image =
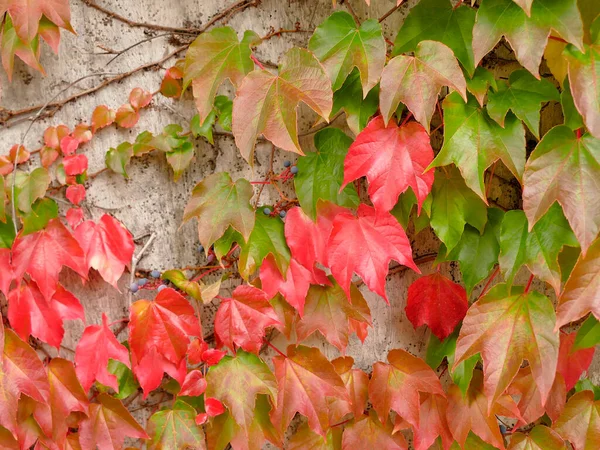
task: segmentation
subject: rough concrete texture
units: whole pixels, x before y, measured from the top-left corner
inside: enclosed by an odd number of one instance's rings
[[[214,147],[202,139],[196,140],[196,158],[178,182],[174,183],[163,155],[154,153],[132,160],[128,179],[106,171],[89,184],[85,206],[88,215],[96,219],[105,213],[113,214],[137,237],[145,236],[138,243],[138,252],[150,233],[156,233],[156,239],[139,263],[139,267],[163,270],[203,263],[204,257],[196,252],[198,241],[194,222],[181,226],[183,210],[193,186],[207,175],[217,171],[229,171],[233,178],[260,179],[266,168],[270,146],[264,143],[257,146],[257,163],[253,171],[240,156],[231,137],[217,136]],[[3,108],[14,110],[44,103],[80,76],[102,72],[121,73],[162,58],[181,44],[167,36],[154,39],[132,49],[107,66],[113,55],[105,55],[101,47],[120,50],[149,37],[163,33],[140,28],[133,28],[86,5],[80,0],[71,0],[73,25],[78,35],[63,33],[59,56],[53,55],[45,44],[42,49],[42,62],[48,75],[44,77],[17,61],[12,84],[1,74]],[[388,351],[394,348],[403,348],[419,356],[424,356],[428,333],[423,329],[415,331],[404,314],[407,287],[419,276],[408,270],[389,277],[387,288],[390,305],[362,287],[373,314],[373,326],[364,345],[353,336],[347,351],[356,361],[358,367],[369,371],[375,360],[385,360]],[[65,105],[51,117],[36,122],[24,142],[28,149],[40,148],[44,128],[53,125],[65,124],[70,127],[89,120],[96,105],[105,104],[114,109],[126,102],[131,89],[138,86],[152,92],[157,90],[164,70],[176,61],[173,57],[159,69],[140,71],[122,81]],[[240,12],[227,21],[240,34],[250,28],[261,35],[280,28],[293,29],[297,22],[302,29],[312,29],[332,12],[332,0],[263,0],[259,6]],[[234,1],[230,0],[171,0],[97,0],[105,7],[135,21],[173,26],[200,26]],[[126,140],[132,141],[143,129],[159,133],[166,124],[179,123],[186,129],[195,110],[189,94],[182,102],[156,96],[151,107],[144,111],[139,124],[130,131],[117,130],[113,127],[100,131],[82,150],[90,159],[89,173],[104,168],[104,156],[107,150]],[[79,297],[85,308],[87,324],[99,324],[103,311],[113,320],[126,316],[130,299],[126,290],[130,274],[125,274],[120,282],[122,293],[114,289],[94,274],[85,287],[64,273],[70,289]],[[266,41],[255,52],[260,60],[275,64],[286,50],[296,45],[306,46],[310,33],[292,33]],[[503,167],[497,167],[490,196],[506,208],[519,205],[519,187]],[[370,8],[361,0],[349,0],[359,18],[378,18],[395,5],[395,0],[373,0]],[[19,119],[0,130],[3,153],[20,140],[29,123]],[[437,251],[438,243],[430,232],[424,231],[417,235],[409,230],[414,252],[417,257]],[[392,41],[409,9],[416,1],[410,0],[383,23],[386,37]],[[83,328],[83,323],[69,323],[61,355],[70,357]],[[543,111],[542,127],[544,132],[560,119],[560,106],[551,105]],[[87,78],[58,97],[64,98],[78,91],[98,85],[102,77]],[[314,336],[308,342],[321,348],[331,359],[340,353],[320,338]],[[300,130],[308,130],[316,117],[301,108]],[[210,333],[215,306],[203,310],[204,333]],[[456,264],[442,264],[442,272],[460,280],[460,273]],[[275,157],[275,167],[281,167],[284,159],[295,159],[279,150]],[[277,193],[266,188],[262,198],[264,204],[276,199]],[[232,280],[225,284],[222,295],[226,295],[240,281]],[[600,381],[600,367],[596,359],[592,377],[596,382]],[[285,337],[276,336],[273,344],[285,349]],[[147,419],[148,410],[139,410],[137,418],[143,422]],[[310,149],[312,135],[300,141],[305,148]],[[423,273],[431,273],[431,263],[420,266]],[[546,294],[553,295],[550,288],[538,285]],[[497,66],[496,71],[501,76],[507,67]],[[439,148],[440,138],[436,136],[434,143]],[[343,118],[335,123],[343,127]],[[479,289],[470,298],[476,300]],[[118,338],[126,339],[125,331]]]

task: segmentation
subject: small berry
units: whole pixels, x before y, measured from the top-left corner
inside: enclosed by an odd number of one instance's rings
[[[148,282],[149,281],[145,278],[140,278],[142,279],[137,280],[137,285],[140,287],[145,286]]]
[[[266,206],[263,210],[263,213],[266,215],[270,215],[271,213],[271,209],[267,207]]]
[[[282,164],[286,167],[286,168],[291,166],[291,162],[287,160]]]
[[[297,174],[299,170],[297,166],[293,166],[290,170],[291,174]]]
[[[160,278],[161,274],[160,271],[156,270],[152,270],[154,271],[151,271],[150,276],[154,278]]]
[[[209,254],[207,258],[207,263],[212,263],[215,259],[215,255],[213,254]]]
[[[280,211],[279,215],[282,219],[283,218],[286,216],[286,212],[287,211],[284,210]]]
[[[138,284],[134,282],[130,286],[130,290],[132,293],[136,293],[137,292],[139,288]]]
[[[163,290],[167,288],[167,286],[163,284],[162,284],[157,288],[157,292],[161,292]]]
[[[204,249],[203,245],[199,245],[197,248],[198,253],[202,253],[204,250]]]

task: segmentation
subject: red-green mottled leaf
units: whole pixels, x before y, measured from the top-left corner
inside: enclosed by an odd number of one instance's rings
[[[349,395],[351,408],[355,418],[358,418],[362,416],[367,406],[369,377],[365,372],[359,369],[353,369],[354,359],[350,357],[340,357],[333,360],[332,363],[336,371],[340,376],[345,385]],[[346,400],[336,399],[333,404],[330,404],[330,409],[340,409],[345,408]]]
[[[149,105],[152,100],[152,94],[149,92],[141,88],[137,87],[130,92],[129,98],[129,102],[134,109],[138,110],[145,107]]]
[[[553,425],[553,429],[559,433],[561,437],[569,441],[578,450],[593,450],[600,447],[600,401],[594,401],[594,392],[586,390],[575,394],[569,400],[562,414]]]
[[[110,147],[105,156],[105,166],[114,172],[122,175],[126,178],[129,178],[126,169],[134,153],[132,144],[128,142],[123,142],[115,148]]]
[[[176,66],[167,69],[165,74],[161,83],[160,89],[160,93],[166,97],[172,98],[176,98],[180,96],[182,92],[182,83],[183,73],[182,69]]]
[[[583,373],[588,370],[593,360],[595,349],[591,348],[578,350],[573,350],[573,345],[575,341],[576,332],[570,333],[561,333],[558,361],[557,372],[562,375],[565,381],[567,391],[573,388]]]
[[[600,322],[591,314],[581,325],[577,332],[572,350],[575,351],[588,348],[593,348],[600,343]]]
[[[402,434],[400,433],[392,434],[392,428],[391,424],[387,423],[382,424],[373,413],[353,423],[345,428],[342,440],[342,450],[349,450],[363,448],[386,450],[407,450],[408,446]]]
[[[18,170],[14,176],[16,177],[15,186],[16,205],[21,212],[26,213],[30,213],[32,204],[38,199],[45,195],[51,180],[48,170],[42,167],[38,167],[30,173],[25,173]],[[12,176],[7,178],[9,185],[12,185]]]
[[[429,394],[422,400],[419,408],[420,422],[420,427],[413,429],[414,441],[414,446],[415,450],[428,450],[439,436],[442,443],[442,449],[448,449],[453,442],[453,438],[447,422],[447,410],[448,402],[446,398],[440,395]]]
[[[18,35],[15,27],[10,17],[6,17],[2,31],[0,34],[0,41],[2,64],[8,76],[10,82],[12,80],[12,76],[14,64],[14,59],[15,55],[32,68],[39,71],[43,74],[46,74],[38,59],[39,42],[39,38],[36,37],[30,41],[21,39]]]
[[[483,107],[485,98],[490,88],[497,90],[497,82],[493,73],[489,70],[479,65],[475,70],[473,76],[470,78],[466,77],[467,89],[468,91],[475,96],[479,104]]]
[[[105,105],[101,105],[96,107],[92,114],[91,122],[92,124],[92,132],[95,133],[100,129],[110,125],[115,121],[116,117],[116,112],[112,110]]]
[[[537,425],[526,434],[520,432],[512,434],[511,440],[508,449],[511,450],[564,450],[567,448],[565,443],[558,433],[543,425]]]
[[[303,423],[290,438],[287,446],[287,450],[303,450],[307,449],[316,450],[342,450],[342,427],[333,427],[328,430],[325,438],[311,430],[307,423]]]
[[[171,409],[164,409],[155,413],[150,417],[147,430],[151,440],[148,444],[148,449],[177,450],[184,448],[192,448],[196,450],[202,450],[206,449],[204,432],[202,428],[195,423],[196,412],[194,408],[181,400],[177,400]]]
[[[119,126],[125,128],[131,128],[136,125],[140,118],[139,112],[129,103],[121,106],[116,112],[115,119],[115,123]]]

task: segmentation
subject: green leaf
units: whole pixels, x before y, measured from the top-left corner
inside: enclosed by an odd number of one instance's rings
[[[415,228],[415,233],[418,233],[425,228],[430,225],[430,220],[432,205],[432,195],[427,196],[422,206],[422,210],[420,215],[417,215],[417,200],[413,190],[409,187],[406,192],[401,194],[396,205],[390,212],[398,221],[405,230],[408,226],[411,218],[412,217]]]
[[[452,251],[463,234],[466,223],[483,233],[487,220],[487,207],[475,193],[467,187],[458,170],[452,166],[441,170],[436,170],[435,179],[432,189],[432,200],[430,220],[431,226],[440,240],[444,243],[447,250]]]
[[[452,260],[459,261],[464,283],[468,294],[469,295],[477,284],[487,278],[498,261],[499,249],[499,239],[500,229],[504,213],[500,210],[496,208],[488,208],[488,220],[482,235],[477,229],[470,226],[466,226],[461,239],[453,250],[447,254],[446,260]]]
[[[260,37],[252,31],[246,31],[240,43],[234,29],[230,27],[219,27],[199,35],[186,52],[183,85],[184,90],[192,83],[194,96],[200,117],[200,122],[203,123],[212,110],[215,96],[218,89],[225,79],[229,79],[235,87],[239,87],[244,76],[254,69],[254,63],[251,58],[251,47],[260,42]]]
[[[192,132],[193,136],[197,138],[201,136],[207,139],[209,143],[214,144],[213,133],[213,126],[215,122],[216,118],[216,114],[214,108],[205,119],[204,123],[200,124],[200,117],[197,113],[192,119],[190,123],[190,131]]]
[[[254,227],[255,217],[254,211],[249,202],[253,195],[253,189],[250,183],[244,179],[238,180],[234,183],[228,173],[220,172],[209,176],[195,186],[192,192],[191,198],[185,209],[183,218],[185,222],[196,216],[198,222],[199,240],[206,250],[219,238],[223,235],[230,226],[239,232],[247,240]]]
[[[332,115],[337,114],[341,110],[345,110],[347,124],[353,133],[358,134],[366,125],[371,117],[376,113],[379,106],[379,86],[377,85],[371,90],[363,100],[359,71],[355,68],[344,82],[344,84],[333,94],[333,102]]]
[[[278,217],[273,217],[263,214],[261,210],[256,212],[254,228],[246,243],[240,243],[241,251],[239,258],[239,271],[243,278],[247,279],[261,266],[263,261],[268,254],[273,254],[275,262],[281,274],[286,274],[290,258],[290,251],[286,243],[284,232],[284,222]]]
[[[378,82],[385,63],[386,55],[386,45],[382,33],[381,25],[374,19],[365,20],[358,28],[351,14],[344,11],[338,11],[329,16],[322,24],[317,27],[309,42],[308,48],[320,60],[332,82],[332,87],[334,91],[338,90],[355,67],[359,69],[363,90],[363,99]]]
[[[566,283],[581,253],[581,249],[578,247],[570,247],[568,246],[563,248],[558,257],[558,261],[561,273],[561,282]]]
[[[600,400],[600,387],[599,387],[594,384],[590,380],[586,378],[578,381],[575,386],[575,392],[579,392],[587,390],[592,391],[594,395],[594,400],[596,401]]]
[[[475,10],[463,3],[457,9],[450,0],[420,0],[410,11],[398,33],[394,45],[393,56],[403,53],[414,51],[419,43],[424,40],[440,41],[451,49],[468,73],[472,75],[475,69],[472,47],[472,32],[475,21]]]
[[[215,242],[213,247],[217,260],[221,260],[221,258],[227,254],[231,249],[233,244],[236,243],[240,244],[245,242],[243,238],[240,233],[230,226],[226,231],[224,235]]]
[[[471,78],[466,77],[467,89],[470,93],[474,95],[481,106],[483,106],[485,97],[490,87],[497,91],[497,83],[493,73],[484,67],[478,66]]]
[[[135,141],[133,145],[133,152],[134,156],[138,156],[149,152],[156,149],[155,145],[153,143],[154,137],[152,133],[148,131],[144,131],[137,136]]]
[[[567,79],[564,84],[563,92],[561,94],[561,103],[564,119],[564,125],[568,126],[571,130],[576,130],[584,126],[583,119],[577,110],[575,106],[568,79]]]
[[[176,287],[184,292],[196,300],[202,301],[201,288],[198,282],[190,281],[181,270],[176,269],[172,269],[162,273],[161,278],[164,280],[168,280],[172,282]]]
[[[233,102],[226,96],[222,95],[218,95],[215,99],[214,104],[214,109],[217,115],[218,119],[218,124],[226,131],[232,131],[232,114]]]
[[[113,396],[118,399],[124,399],[135,393],[139,389],[139,385],[131,369],[119,361],[109,359],[108,366],[108,371],[112,374],[116,376],[119,389],[118,394],[114,394]]]
[[[498,448],[484,441],[478,436],[471,431],[469,433],[462,449],[460,445],[456,441],[452,443],[450,450],[497,450]]]
[[[353,185],[348,185],[340,193],[340,188],[343,182],[344,160],[353,140],[340,130],[333,128],[327,128],[315,134],[314,141],[317,150],[299,158],[297,163],[298,173],[294,178],[294,183],[300,204],[304,212],[314,219],[316,215],[316,206],[319,199],[327,200],[339,205],[352,208],[358,206],[359,198]]]
[[[593,314],[590,315],[583,323],[580,327],[575,338],[574,344],[571,350],[572,352],[576,352],[578,350],[588,348],[594,348],[598,344],[600,344],[600,322],[595,318]]]
[[[470,95],[466,104],[457,92],[447,95],[443,102],[444,118],[444,145],[430,166],[437,167],[455,163],[460,170],[465,180],[466,184],[486,202],[484,183],[484,172],[494,161],[501,160],[519,181],[522,177],[525,164],[525,131],[521,122],[512,113],[507,116],[503,127],[490,118],[486,111],[480,107],[476,99]]]
[[[11,218],[7,216],[6,222],[0,222],[0,248],[6,248],[11,249],[15,238],[15,232],[13,223]]]
[[[43,198],[35,202],[30,213],[22,217],[23,223],[22,235],[30,234],[45,228],[49,221],[57,217],[58,217],[58,205],[54,200],[47,198]]]
[[[117,146],[117,148],[110,148],[105,157],[105,163],[107,167],[113,171],[122,175],[126,178],[128,178],[126,167],[129,163],[134,153],[133,146],[128,142],[124,142]]]
[[[184,144],[172,151],[166,153],[166,158],[168,163],[173,170],[174,174],[174,182],[178,181],[181,175],[187,168],[193,159],[195,151],[194,145],[190,142],[185,142]]]
[[[552,83],[544,78],[538,80],[526,70],[522,69],[511,72],[508,83],[501,81],[496,92],[491,92],[488,96],[488,101],[487,110],[491,118],[504,127],[506,115],[510,109],[520,119],[524,122],[531,132],[539,139],[539,134],[540,114],[541,104],[553,100],[558,102],[560,99],[558,92]]]
[[[559,205],[555,203],[543,217],[535,225],[529,233],[528,224],[524,211],[518,210],[509,211],[505,214],[500,233],[500,249],[499,262],[502,273],[508,285],[512,284],[515,276],[522,265],[526,265],[535,276],[553,286],[556,293],[560,293],[561,281],[561,271],[558,262],[558,256],[563,246],[577,247],[578,243]]]
[[[196,425],[195,420],[196,412],[194,408],[181,400],[177,400],[171,409],[164,409],[155,413],[150,417],[148,427],[148,433],[150,437],[148,444],[148,449],[174,450],[178,450],[183,448],[206,449],[204,433],[202,427]]]
[[[41,167],[34,169],[31,173],[27,173],[19,171],[16,172],[15,193],[17,200],[17,206],[20,211],[26,214],[30,213],[32,211],[31,206],[36,200],[44,196],[51,181],[50,176],[46,168]],[[12,184],[11,177],[7,181]]]

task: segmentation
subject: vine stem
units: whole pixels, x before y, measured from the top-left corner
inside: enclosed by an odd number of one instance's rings
[[[400,4],[393,7],[388,11],[381,16],[378,20],[379,23],[383,22],[385,20],[402,6],[402,4]]]
[[[254,54],[251,54],[250,56],[252,60],[260,69],[265,70],[266,70],[263,64],[258,60]]]
[[[135,276],[137,263],[140,261],[143,255],[150,246],[156,237],[156,233],[151,233],[150,237],[139,253],[135,256],[132,259],[131,269],[130,274],[130,285],[133,284],[134,278]],[[131,291],[129,291],[129,301],[131,304],[132,295]]]
[[[281,356],[285,358],[287,358],[287,356],[281,351],[272,344],[271,343],[271,342],[265,339],[263,341],[271,348],[275,351]]]
[[[490,286],[492,282],[499,273],[500,271],[500,267],[498,266],[490,276],[487,281],[482,290],[478,298],[479,299],[484,296]]]
[[[524,293],[528,293],[532,284],[533,280],[534,280],[535,276],[534,274],[531,274],[528,280],[527,284],[525,288]]]

